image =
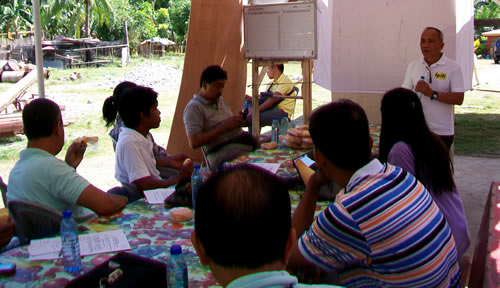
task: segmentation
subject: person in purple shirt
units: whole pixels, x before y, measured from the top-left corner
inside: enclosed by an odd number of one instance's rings
[[[403,88],[395,88],[384,95],[381,105],[382,122],[380,138],[380,148],[379,161],[387,162],[400,167],[412,174],[429,190],[433,198],[446,218],[456,242],[459,257],[462,257],[470,246],[470,237],[462,200],[454,182],[453,167],[446,145],[439,136],[430,131],[425,120],[421,103],[418,97],[413,91]]]

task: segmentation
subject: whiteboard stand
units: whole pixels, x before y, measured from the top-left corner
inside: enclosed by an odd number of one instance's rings
[[[252,59],[252,132],[255,137],[260,137],[260,125],[259,102],[259,88],[266,74],[267,67],[277,64],[287,63],[289,59],[283,60],[275,59],[269,60],[254,58],[256,59]],[[303,101],[303,118],[304,124],[308,124],[312,111],[312,59],[301,59],[302,74],[303,78],[301,86],[302,96],[292,97],[285,97],[283,98],[302,99]],[[262,66],[260,73],[258,69]],[[298,61],[295,58],[294,61]]]
[[[302,97],[285,97],[303,100],[303,112],[304,124],[308,124],[312,109],[312,59],[317,58],[317,10],[316,1],[305,1],[303,2],[295,2],[275,4],[255,5],[243,6],[244,25],[245,57],[252,60],[252,132],[253,136],[260,136],[260,121],[258,98],[260,85],[266,73],[267,67],[276,64],[286,63],[290,61],[301,61],[303,79],[302,86]]]

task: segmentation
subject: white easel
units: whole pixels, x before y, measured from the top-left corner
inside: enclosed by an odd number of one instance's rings
[[[259,101],[259,88],[266,74],[267,68],[273,65],[287,63],[289,59],[280,59],[266,60],[253,57],[252,62],[252,134],[255,136],[259,136],[260,130]],[[303,79],[302,80],[301,90],[302,96],[283,96],[283,98],[292,99],[298,99],[303,100],[303,116],[304,124],[308,124],[310,116],[312,112],[312,59],[302,59],[301,63]],[[272,96],[276,98],[280,96]],[[259,68],[261,69],[259,73]]]

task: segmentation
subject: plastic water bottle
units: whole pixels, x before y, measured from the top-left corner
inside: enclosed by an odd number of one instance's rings
[[[61,223],[60,236],[61,234],[62,253],[64,270],[68,272],[77,272],[81,270],[81,262],[79,242],[78,233],[76,224],[72,218],[72,210],[67,210],[63,212],[63,218]]]
[[[191,178],[192,201],[193,211],[195,208],[195,202],[197,193],[203,181],[203,179],[201,174],[200,165],[195,163]]]
[[[286,136],[288,128],[288,118],[289,117],[285,116],[281,119],[280,129],[280,133],[282,136]]]
[[[188,272],[187,265],[183,256],[181,246],[177,245],[173,245],[170,249],[170,257],[167,264],[167,287],[172,288],[188,288]]]
[[[417,95],[419,99],[421,99],[423,95],[422,92],[416,92]],[[425,76],[421,76],[420,79],[420,80],[425,81]]]
[[[271,133],[272,133],[271,137],[271,141],[276,143],[279,144],[279,128],[280,126],[279,121],[277,117],[274,117],[272,123],[272,129]]]

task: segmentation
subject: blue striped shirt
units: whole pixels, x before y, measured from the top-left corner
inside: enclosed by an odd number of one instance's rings
[[[443,215],[424,186],[412,175],[397,167],[388,164],[384,165],[375,159],[353,174],[345,190],[338,194],[334,203],[330,204],[317,218],[310,229],[300,238],[299,247],[302,255],[311,262],[326,270],[337,270],[343,286],[352,287],[453,287],[460,284],[460,274],[455,243],[448,225]]]

